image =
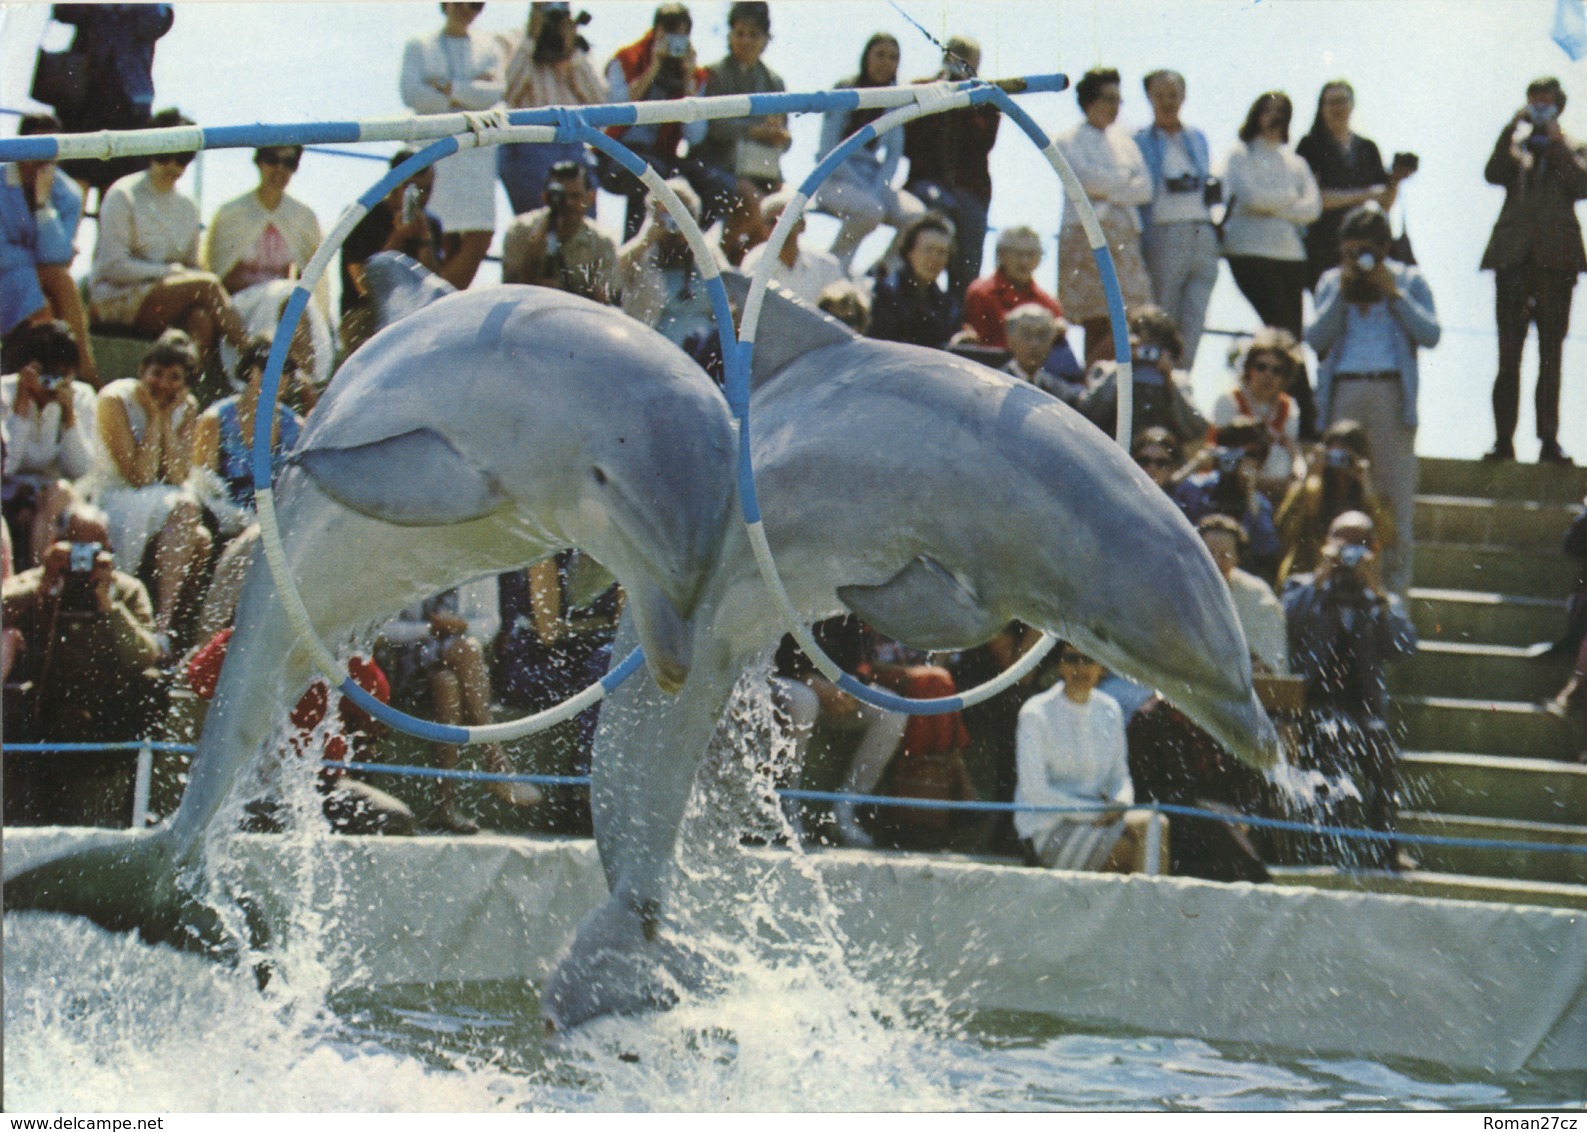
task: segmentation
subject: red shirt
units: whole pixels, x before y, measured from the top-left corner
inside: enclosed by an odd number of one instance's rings
[[[1048,309],[1058,318],[1063,318],[1062,308],[1053,296],[1043,290],[1034,280],[1022,287],[1015,284],[1005,276],[999,267],[990,275],[976,280],[967,287],[964,310],[964,325],[976,333],[982,345],[998,348],[1007,348],[1003,321],[1010,310],[1027,303],[1034,303]]]

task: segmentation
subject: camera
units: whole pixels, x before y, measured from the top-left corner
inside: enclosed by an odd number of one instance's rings
[[[98,554],[103,548],[99,542],[72,542],[70,550],[68,568],[68,573],[85,575],[92,572]]]
[[[410,224],[418,218],[421,212],[421,201],[422,191],[419,186],[409,184],[404,191],[402,201],[401,219],[403,224]]]
[[[567,197],[567,190],[565,185],[558,181],[553,180],[548,182],[544,191],[545,202],[549,210],[554,214],[558,213],[565,206]]]
[[[1558,117],[1558,108],[1552,104],[1529,103],[1524,117],[1533,125],[1533,132],[1525,140],[1524,145],[1531,150],[1540,151],[1548,147],[1551,140],[1547,128]]]
[[[70,379],[66,376],[61,374],[50,374],[46,373],[39,376],[38,381],[41,388],[47,392],[53,392],[63,385],[68,383]]]
[[[1379,264],[1379,260],[1375,254],[1369,251],[1362,251],[1355,259],[1355,265],[1362,273],[1370,273],[1376,270]]]
[[[1216,447],[1212,452],[1216,467],[1221,473],[1230,474],[1237,472],[1246,456],[1246,449],[1237,447]]]
[[[1157,366],[1163,357],[1163,348],[1153,343],[1141,343],[1133,349],[1133,361],[1137,364],[1144,366]]]
[[[662,36],[662,55],[673,58],[683,58],[688,52],[690,45],[690,36],[686,33],[670,33]]]
[[[1356,457],[1346,448],[1329,448],[1326,453],[1325,462],[1327,467],[1340,470],[1353,469],[1356,464]]]
[[[58,608],[62,614],[90,615],[95,609],[94,593],[90,577],[98,554],[103,546],[96,542],[91,543],[73,542],[70,549],[66,575],[63,579]]]
[[[1223,186],[1220,178],[1208,176],[1203,183],[1203,202],[1209,208],[1223,203]]]
[[[1416,172],[1419,168],[1419,157],[1413,152],[1398,152],[1394,155],[1391,165],[1391,171],[1402,171],[1407,175]]]
[[[1201,190],[1203,186],[1202,178],[1193,173],[1185,173],[1177,176],[1165,179],[1164,183],[1168,192],[1176,194],[1193,193]]]
[[[1371,557],[1371,552],[1368,547],[1358,544],[1351,543],[1340,546],[1337,557],[1339,564],[1346,569],[1353,570]]]

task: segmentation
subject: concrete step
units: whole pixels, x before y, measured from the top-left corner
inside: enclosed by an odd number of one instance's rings
[[[1274,884],[1449,899],[1587,909],[1587,885],[1566,884],[1420,871],[1401,873],[1347,870],[1322,866],[1282,866],[1269,868]]]
[[[1563,657],[1532,657],[1527,649],[1511,646],[1423,640],[1416,655],[1389,668],[1390,690],[1397,695],[1459,696],[1478,690],[1494,699],[1537,702],[1557,692],[1570,673],[1571,661]]]
[[[1564,631],[1566,616],[1566,603],[1561,597],[1531,597],[1465,590],[1412,587],[1409,594],[1410,612],[1423,641],[1475,642],[1516,646],[1527,646],[1539,641],[1553,641]]]
[[[1515,820],[1587,824],[1587,765],[1526,758],[1429,751],[1409,751],[1401,755],[1399,766],[1401,805],[1412,810]]]
[[[1563,537],[1578,510],[1578,506],[1522,500],[1495,500],[1479,497],[1419,494],[1415,503],[1414,531],[1418,542],[1478,543],[1559,554]]]
[[[1431,494],[1523,500],[1561,504],[1580,503],[1587,492],[1587,468],[1515,463],[1484,463],[1480,461],[1422,458],[1419,462],[1419,491]]]
[[[1416,587],[1461,590],[1560,599],[1574,590],[1579,564],[1563,555],[1522,551],[1480,543],[1446,542],[1427,542],[1417,545],[1415,553],[1413,583]]]
[[[1413,844],[1405,848],[1428,871],[1580,885],[1587,885],[1587,825],[1570,824],[1473,817],[1416,811],[1402,811],[1399,818],[1400,833],[1483,840],[1494,843],[1484,846]],[[1552,852],[1542,849],[1500,847],[1503,842],[1527,842],[1573,848],[1574,852]]]
[[[1579,720],[1562,721],[1546,713],[1536,703],[1423,696],[1403,696],[1393,699],[1391,711],[1399,726],[1400,744],[1403,749],[1487,754],[1572,762],[1584,744]]]

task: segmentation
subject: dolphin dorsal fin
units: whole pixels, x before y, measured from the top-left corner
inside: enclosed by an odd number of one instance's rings
[[[838,587],[837,594],[846,606],[879,632],[914,647],[925,649],[950,649],[970,647],[988,641],[1008,620],[986,609],[970,582],[957,575],[931,557],[919,555],[887,581],[878,585],[848,585]]]
[[[852,341],[860,336],[838,320],[811,306],[774,282],[768,286],[757,327],[750,387],[757,389],[801,356],[813,350]],[[740,272],[730,270],[722,272],[722,279],[730,299],[741,311],[749,290],[749,278]]]
[[[383,251],[372,256],[365,263],[364,284],[376,303],[378,328],[383,328],[456,291],[454,287],[410,257],[398,252]]]
[[[436,526],[458,524],[487,516],[506,503],[508,496],[494,476],[470,463],[448,440],[432,429],[423,428],[357,446],[298,450],[287,461],[302,467],[325,494],[353,511],[399,526]]]

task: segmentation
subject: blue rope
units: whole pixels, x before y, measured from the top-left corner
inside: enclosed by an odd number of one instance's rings
[[[135,740],[120,742],[90,743],[5,743],[2,753],[42,753],[59,751],[76,753],[87,752],[101,752],[123,750],[135,750],[145,747],[157,752],[182,753],[194,754],[197,748],[191,744]]]

